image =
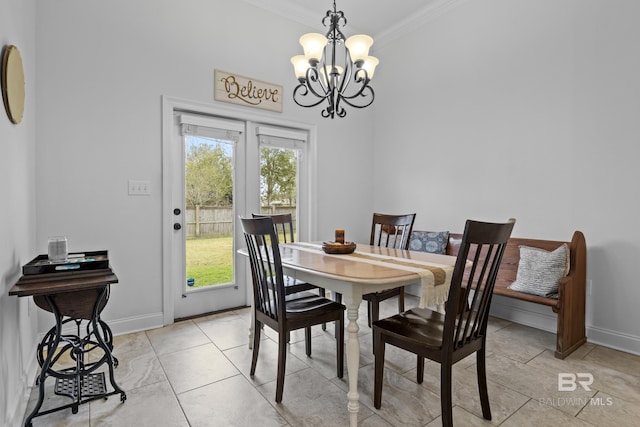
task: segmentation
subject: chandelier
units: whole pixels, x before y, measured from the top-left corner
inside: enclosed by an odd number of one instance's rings
[[[347,21],[342,11],[337,11],[335,0],[333,1],[333,11],[329,10],[321,21],[325,27],[329,21],[329,29],[326,35],[315,33],[305,34],[298,39],[304,50],[304,55],[297,55],[291,58],[296,77],[299,82],[293,93],[293,100],[301,107],[314,107],[326,101],[328,105],[320,112],[324,118],[344,117],[346,113],[343,103],[355,108],[365,108],[374,101],[374,92],[369,84],[374,74],[375,68],[379,62],[377,58],[369,55],[369,50],[374,41],[369,35],[354,35],[346,39],[339,26],[346,26]]]

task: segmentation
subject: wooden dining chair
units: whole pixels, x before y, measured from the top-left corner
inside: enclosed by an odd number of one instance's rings
[[[279,238],[279,243],[291,243],[295,242],[295,237],[292,216],[290,213],[278,214],[273,214],[269,215],[265,214],[257,214],[253,213],[252,218],[259,218],[268,217],[272,219],[273,225]],[[288,295],[300,292],[318,290],[319,295],[325,296],[325,289],[318,286],[284,275],[285,293]]]
[[[410,237],[415,219],[416,214],[394,215],[375,213],[373,215],[370,239],[370,245],[374,245],[407,250],[409,247]],[[393,297],[398,297],[398,311],[403,312],[405,307],[404,304],[404,286],[392,289],[363,295],[363,299],[367,301],[368,309],[368,325],[371,327],[372,322],[379,319],[380,302]]]
[[[291,213],[277,214],[257,214],[253,213],[251,217],[256,218],[268,217],[271,218],[280,243],[291,243],[295,242],[295,236],[292,217]],[[289,295],[300,292],[317,290],[319,295],[326,296],[326,292],[324,288],[319,287],[310,283],[302,281],[287,275],[284,275],[285,294]],[[326,324],[322,323],[322,329],[326,331]],[[288,334],[287,342],[291,341]]]
[[[483,417],[490,421],[491,415],[487,389],[485,355],[488,316],[495,282],[502,258],[515,221],[511,218],[507,223],[499,224],[467,220],[461,242],[445,307],[445,314],[424,308],[416,308],[373,323],[374,369],[374,405],[378,410],[381,406],[385,349],[386,343],[417,354],[417,383],[423,383],[425,357],[441,364],[441,406],[443,426],[452,426],[452,365],[476,352],[478,385]]]
[[[252,360],[250,371],[252,377],[255,373],[259,350],[262,324],[278,332],[278,360],[276,390],[276,402],[282,402],[287,350],[287,337],[290,331],[305,328],[305,348],[307,356],[311,356],[311,326],[333,321],[336,323],[337,378],[343,378],[344,350],[344,306],[327,298],[307,292],[300,294],[286,295],[278,239],[271,217],[240,219],[243,228],[249,256],[252,276],[254,301],[253,308],[254,327]]]

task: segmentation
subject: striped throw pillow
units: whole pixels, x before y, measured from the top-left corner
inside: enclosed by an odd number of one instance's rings
[[[560,279],[568,274],[570,254],[569,249],[567,244],[563,244],[555,250],[550,252],[539,248],[520,246],[520,258],[517,273],[516,280],[508,287],[513,290],[532,294],[547,297],[557,298],[558,288]]]

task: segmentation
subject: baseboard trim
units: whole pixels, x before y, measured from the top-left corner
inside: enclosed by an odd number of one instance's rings
[[[554,333],[557,333],[557,315],[548,307],[543,307],[539,305],[498,296],[494,296],[490,312],[493,316],[528,326]],[[586,325],[587,342],[637,355],[640,355],[640,337],[598,327]]]
[[[36,357],[37,346],[36,342],[29,354],[34,356],[28,359],[29,361],[23,372],[19,388],[15,393],[23,397],[17,400],[17,404],[12,410],[8,410],[3,425],[10,426],[21,426],[26,416],[26,412],[28,408],[29,400],[32,389],[35,385],[35,379],[39,372],[39,368]]]
[[[490,315],[520,324],[551,332],[555,334],[557,331],[557,315],[548,307],[542,307],[534,304],[526,303],[519,301],[512,301],[511,299],[495,296],[491,304]],[[548,313],[535,310],[536,309],[547,309]],[[514,303],[525,303],[523,304],[516,304]],[[528,305],[533,307],[526,307]]]
[[[164,326],[163,321],[163,312],[157,312],[144,315],[112,320],[107,319],[103,319],[110,327],[114,336],[143,331],[158,328]],[[63,334],[72,334],[77,333],[76,328],[74,323],[70,322],[62,329]],[[43,338],[44,333],[40,332],[38,339],[40,343]]]
[[[120,335],[148,330],[158,328],[164,326],[163,312],[155,312],[157,313],[152,313],[141,316],[137,316],[113,320],[104,319],[112,330],[114,335]]]
[[[640,355],[640,337],[632,335],[596,327],[587,327],[587,332],[588,342],[637,355]]]

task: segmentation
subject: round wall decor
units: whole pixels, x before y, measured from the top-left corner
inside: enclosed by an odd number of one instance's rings
[[[9,119],[15,124],[20,123],[23,117],[25,100],[25,85],[23,64],[21,56],[17,47],[13,45],[6,46],[2,60],[2,75],[1,79],[3,100]]]

